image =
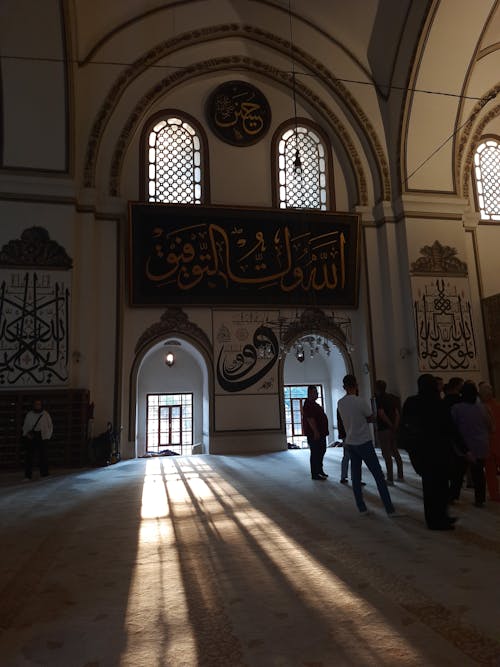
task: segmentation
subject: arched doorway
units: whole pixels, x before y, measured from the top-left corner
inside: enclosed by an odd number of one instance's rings
[[[193,453],[210,453],[210,441],[213,419],[213,403],[210,389],[213,383],[210,343],[204,332],[179,308],[168,308],[162,315],[159,322],[154,323],[140,337],[135,348],[136,354],[130,373],[129,414],[129,426],[130,438],[135,444],[135,456],[142,456],[147,452],[158,453],[166,449],[185,455]]]
[[[136,398],[136,448],[137,456],[142,456],[146,453],[157,454],[167,450],[176,454],[189,455],[196,453],[209,452],[208,425],[209,416],[207,395],[208,389],[208,374],[206,364],[201,354],[191,342],[174,337],[157,343],[149,349],[142,360],[138,372]]]
[[[307,386],[313,384],[317,386],[319,395],[318,401],[323,407],[328,417],[330,428],[329,443],[335,442],[338,438],[336,410],[337,402],[344,394],[342,387],[342,379],[349,371],[344,354],[335,341],[325,336],[314,334],[305,334],[295,341],[285,359],[283,373],[283,385],[286,435],[288,444],[300,447],[307,447],[307,441],[302,432],[301,409],[302,404],[307,396]]]

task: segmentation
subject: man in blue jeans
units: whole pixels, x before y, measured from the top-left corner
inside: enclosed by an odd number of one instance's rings
[[[361,514],[366,515],[370,513],[364,502],[361,483],[361,467],[363,460],[376,481],[380,497],[389,516],[394,517],[403,516],[395,511],[380,464],[373,445],[369,424],[376,419],[368,402],[358,396],[358,387],[356,379],[353,375],[346,375],[343,380],[343,384],[346,394],[338,403],[338,411],[345,429],[346,435],[344,442],[344,447],[350,455],[352,484],[356,504]]]

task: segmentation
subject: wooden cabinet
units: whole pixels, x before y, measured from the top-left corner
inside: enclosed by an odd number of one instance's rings
[[[45,409],[50,413],[54,426],[54,432],[48,448],[49,454],[49,466],[60,467],[79,467],[88,464],[88,439],[89,391],[84,389],[68,389],[46,390],[0,391],[0,469],[22,468],[23,458],[23,447],[21,441],[22,427],[25,415],[31,409],[34,398],[42,398]]]

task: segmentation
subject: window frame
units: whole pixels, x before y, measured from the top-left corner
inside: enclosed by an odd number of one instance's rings
[[[479,199],[478,182],[476,175],[476,169],[475,158],[477,154],[477,151],[480,145],[489,141],[494,141],[497,143],[499,152],[500,154],[500,136],[493,134],[489,134],[487,135],[483,135],[477,142],[474,149],[472,157],[471,174],[471,178],[473,187],[475,207],[477,212],[479,213],[479,224],[490,225],[488,226],[500,225],[500,219],[494,220],[482,217]]]
[[[147,392],[146,397],[146,452],[159,453],[163,447],[175,451],[180,450],[179,455],[186,455],[191,453],[191,449],[194,443],[194,396],[193,392]],[[160,428],[160,408],[169,408],[169,434],[171,434],[172,419],[171,416],[172,413],[171,408],[180,407],[180,444],[170,443],[161,446],[159,434],[161,433]],[[158,413],[156,420],[158,423],[158,431],[157,444],[156,448],[149,449],[150,442],[149,429],[150,418],[149,414],[150,400],[152,396],[160,397],[167,396],[180,396],[181,403],[166,403],[162,405],[158,404]],[[189,432],[187,429],[183,428],[185,420],[190,418],[184,416],[183,411],[183,407],[187,404],[183,404],[182,397],[190,397],[191,417],[190,442],[186,443],[183,442],[183,434]]]
[[[149,202],[149,171],[148,167],[149,135],[153,128],[162,120],[166,120],[172,117],[178,118],[192,126],[196,133],[200,141],[200,158],[202,195],[199,204],[183,204],[186,205],[206,205],[210,204],[210,176],[208,142],[205,131],[201,124],[191,115],[177,109],[169,108],[160,111],[148,117],[143,125],[139,145],[139,195],[140,201],[152,204],[175,205],[175,202]]]
[[[314,384],[316,386],[318,393],[317,404],[324,408],[324,388],[322,383],[311,383],[307,384],[284,384],[283,389],[283,404],[284,418],[285,434],[287,441],[295,445],[295,438],[302,438],[303,442],[306,437],[303,432],[302,423],[302,406],[307,397],[307,390],[310,384]],[[294,401],[299,401],[301,418],[300,425],[300,433],[294,431],[296,423],[293,418],[294,410],[293,412]],[[305,388],[305,397],[295,397],[291,396],[291,390],[295,388]],[[287,422],[287,413],[286,406],[288,401],[290,405],[291,422]],[[288,430],[288,425],[290,424],[292,428],[292,435],[289,437]],[[307,440],[306,444],[298,445],[302,448],[307,448]],[[287,396],[287,390],[290,395]]]
[[[318,135],[323,145],[325,153],[326,207],[324,211],[335,211],[335,197],[333,163],[333,158],[330,139],[322,127],[310,119],[303,117],[295,118],[290,118],[279,125],[273,134],[271,148],[272,197],[273,207],[282,210],[290,210],[299,211],[304,210],[321,211],[321,208],[291,208],[287,207],[281,208],[279,194],[280,189],[279,178],[279,142],[285,132],[298,126],[305,127]]]

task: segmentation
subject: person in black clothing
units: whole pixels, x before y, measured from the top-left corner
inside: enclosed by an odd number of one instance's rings
[[[318,391],[315,385],[308,386],[308,395],[302,407],[303,427],[303,431],[307,438],[307,441],[310,448],[310,462],[311,476],[313,480],[326,480],[328,476],[323,469],[323,460],[326,450],[326,437],[329,433],[328,426],[328,419],[322,407],[316,403],[318,396]]]
[[[431,374],[423,374],[418,379],[418,395],[408,397],[403,405],[402,416],[402,428],[414,433],[413,446],[408,448],[411,460],[417,473],[421,475],[426,526],[432,530],[451,530],[455,520],[448,515],[449,464],[453,439],[453,423],[446,407],[440,397],[436,380]]]
[[[463,441],[458,432],[455,432],[450,456],[449,479],[449,502],[452,503],[459,500],[464,478],[468,463],[465,456],[466,450]],[[454,405],[462,401],[461,391],[464,385],[464,380],[458,377],[454,377],[449,380],[444,389],[445,393],[443,401],[447,409],[448,414],[451,419],[451,410]]]

